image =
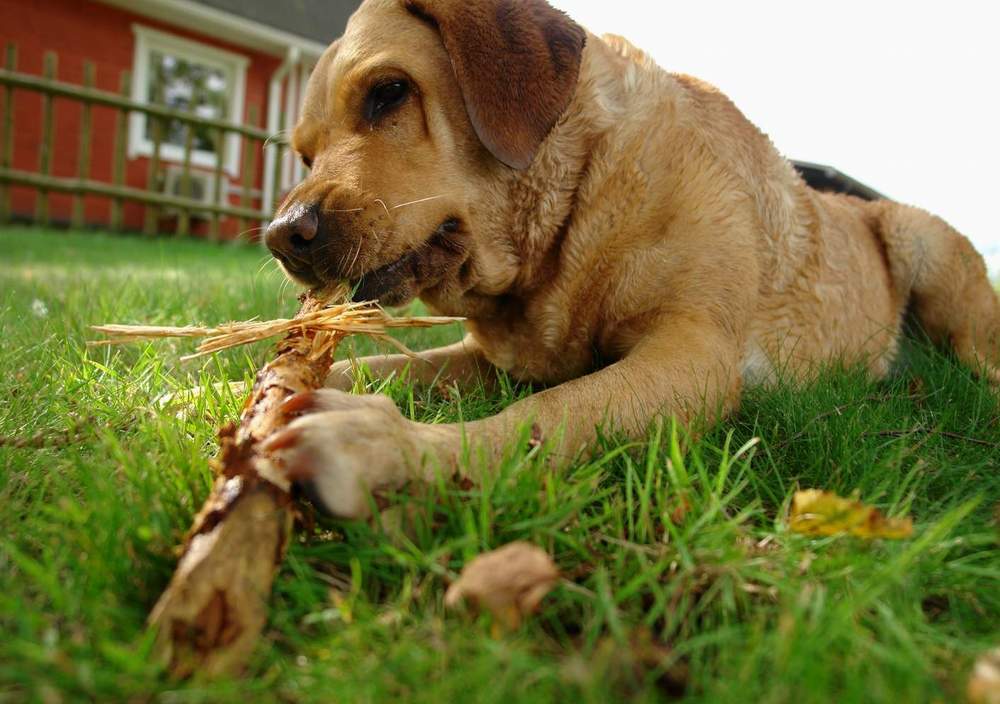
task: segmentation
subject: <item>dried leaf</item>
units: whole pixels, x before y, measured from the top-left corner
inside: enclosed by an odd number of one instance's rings
[[[474,606],[488,609],[503,627],[512,630],[517,628],[525,615],[533,612],[559,579],[559,572],[549,555],[539,548],[524,542],[514,542],[494,551],[478,556],[465,566],[459,579],[449,587],[445,597],[445,605],[452,608],[464,599]]]
[[[855,498],[847,499],[830,492],[812,489],[795,492],[789,519],[790,530],[802,534],[820,536],[848,534],[867,539],[881,538],[902,539],[912,535],[913,527],[911,518],[887,518],[875,508],[866,505]]]
[[[1000,647],[983,655],[977,660],[967,686],[967,697],[970,704],[1000,704]]]

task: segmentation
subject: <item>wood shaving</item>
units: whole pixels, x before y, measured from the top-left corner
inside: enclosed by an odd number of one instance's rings
[[[442,317],[393,317],[371,302],[345,302],[328,304],[317,310],[301,314],[295,318],[260,321],[231,322],[213,327],[195,326],[160,326],[108,324],[92,326],[94,331],[107,335],[108,339],[87,342],[89,346],[115,345],[169,338],[204,338],[195,353],[181,358],[186,360],[296,332],[310,335],[313,343],[311,354],[314,358],[321,357],[334,346],[338,335],[360,334],[370,336],[392,345],[407,354],[414,354],[401,343],[386,335],[389,329],[404,328],[422,328],[462,321],[462,318]],[[332,300],[342,299],[347,292],[344,288],[331,295]]]

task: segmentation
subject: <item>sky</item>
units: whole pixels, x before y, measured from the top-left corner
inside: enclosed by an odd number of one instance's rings
[[[665,70],[695,75],[721,88],[749,119],[767,133],[784,156],[831,165],[898,201],[917,205],[943,217],[972,240],[986,258],[994,275],[1000,274],[1000,3],[993,0],[910,1],[722,0],[549,0],[596,34],[618,33],[651,54]]]

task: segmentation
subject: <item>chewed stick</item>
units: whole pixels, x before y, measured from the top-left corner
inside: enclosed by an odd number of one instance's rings
[[[389,328],[422,327],[454,321],[449,318],[392,318],[375,306],[353,303],[327,303],[344,297],[344,289],[314,293],[305,295],[300,313],[294,319],[182,328],[107,325],[94,328],[112,336],[102,345],[170,337],[205,337],[197,353],[204,354],[284,334],[275,358],[259,372],[238,424],[231,424],[220,431],[220,450],[212,465],[217,476],[212,491],[188,533],[176,571],[149,616],[150,625],[156,630],[155,653],[175,677],[187,677],[197,673],[211,677],[237,673],[247,662],[267,621],[267,603],[275,574],[283,560],[291,529],[293,513],[289,482],[260,448],[260,442],[284,424],[280,406],[290,396],[322,387],[338,344],[348,334],[365,334],[383,338]]]

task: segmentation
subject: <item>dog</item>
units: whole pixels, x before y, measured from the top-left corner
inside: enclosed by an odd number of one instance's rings
[[[911,310],[931,338],[952,348],[960,360],[994,383],[1000,382],[1000,306],[979,253],[944,221],[913,207],[815,191],[721,92],[696,78],[668,73],[621,37],[593,35],[542,0],[366,0],[315,66],[291,144],[309,169],[306,179],[291,190],[266,232],[265,243],[290,277],[309,287],[344,278],[356,284],[356,297],[395,307],[419,296],[436,313],[466,317],[467,335],[461,343],[421,353],[418,361],[399,355],[363,359],[376,375],[402,374],[417,383],[468,383],[495,376],[494,369],[546,388],[492,417],[464,424],[432,425],[410,421],[383,395],[351,395],[351,364],[335,364],[327,388],[286,402],[289,424],[265,443],[292,479],[306,484],[323,509],[338,517],[361,518],[369,513],[368,494],[459,471],[464,448],[496,461],[527,423],[551,444],[554,457],[573,457],[588,447],[600,427],[639,437],[661,413],[685,423],[716,423],[737,407],[743,388],[784,378],[805,380],[830,361],[865,365],[876,379],[888,373],[899,346],[905,312]]]

